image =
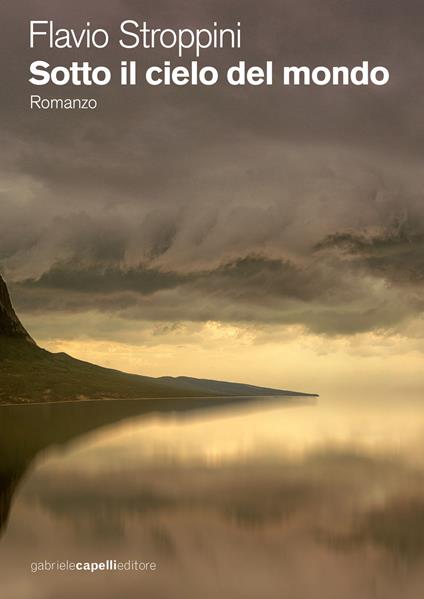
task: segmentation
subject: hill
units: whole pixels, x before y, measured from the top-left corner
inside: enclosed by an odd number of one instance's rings
[[[266,388],[227,382],[180,377],[164,377],[156,378],[125,373],[78,360],[64,353],[51,353],[39,347],[24,328],[13,308],[6,284],[0,275],[0,404],[69,401],[92,399],[112,399],[234,397],[312,395],[283,390]]]

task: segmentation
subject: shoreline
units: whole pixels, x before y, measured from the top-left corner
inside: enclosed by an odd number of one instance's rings
[[[159,401],[168,400],[215,400],[220,399],[225,400],[246,398],[246,400],[261,399],[269,399],[274,398],[276,399],[289,398],[293,399],[297,397],[304,398],[318,398],[320,394],[295,393],[284,395],[253,395],[249,396],[245,395],[241,395],[221,396],[223,395],[204,396],[156,397],[122,398],[100,398],[96,399],[92,398],[82,399],[50,401],[52,400],[32,402],[0,403],[0,409],[3,407],[18,407],[41,405],[75,404],[88,403],[120,401],[150,401],[155,400]]]

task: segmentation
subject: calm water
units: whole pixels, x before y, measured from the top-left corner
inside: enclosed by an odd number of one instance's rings
[[[210,402],[199,410],[192,402],[112,402],[0,408],[0,561],[1,565],[0,596],[6,599],[132,598],[273,599],[369,599],[416,599],[424,594],[424,408],[419,398],[321,398],[316,403],[285,399],[241,402],[234,408]],[[30,563],[45,561],[101,561],[106,559],[156,561],[159,570],[149,573],[31,573]]]

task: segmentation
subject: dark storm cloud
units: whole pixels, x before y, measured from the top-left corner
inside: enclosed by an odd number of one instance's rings
[[[124,271],[113,267],[100,268],[90,267],[84,269],[66,265],[59,265],[43,274],[41,278],[35,281],[25,281],[22,285],[29,289],[47,289],[76,292],[100,295],[117,292],[133,291],[145,296],[161,290],[172,289],[185,282],[187,277],[175,273],[163,272],[149,268],[138,268]]]
[[[400,223],[394,225],[386,230],[378,233],[356,233],[348,232],[332,234],[317,245],[317,250],[342,250],[352,261],[356,262],[371,273],[384,278],[393,284],[417,286],[420,291],[424,282],[424,233],[407,225]]]
[[[0,265],[14,285],[16,304],[25,311],[82,311],[95,308],[137,319],[303,324],[313,332],[348,333],[393,328],[422,314],[424,205],[422,201],[424,123],[417,100],[424,95],[422,19],[423,5],[415,0],[406,8],[398,1],[303,2],[267,0],[263,3],[190,1],[181,6],[166,0],[141,3],[135,0],[116,0],[106,4],[98,2],[65,4],[20,0],[7,8],[0,63],[6,83],[0,102],[2,116]],[[244,59],[256,64],[272,58],[276,64],[355,65],[365,60],[391,68],[391,83],[383,88],[283,88],[276,83],[272,88],[152,88],[124,89],[115,85],[91,92],[101,104],[95,113],[30,112],[27,107],[29,94],[34,92],[26,82],[29,61],[43,57],[58,65],[82,57],[113,66],[124,57],[115,45],[119,23],[123,18],[145,19],[157,26],[207,26],[215,19],[227,27],[242,20],[243,50],[205,52],[199,61],[224,66]],[[54,19],[58,25],[76,26],[88,20],[112,31],[113,45],[102,52],[28,51],[28,19]],[[155,64],[176,54],[141,50],[127,54],[145,64]],[[47,95],[75,96],[76,88],[40,90]]]
[[[373,290],[366,268],[346,269],[341,277],[341,264],[312,262],[301,267],[287,260],[272,259],[258,255],[250,255],[221,265],[213,269],[184,273],[176,271],[165,271],[149,266],[141,266],[125,270],[116,266],[86,266],[66,263],[56,266],[37,279],[26,279],[12,288],[19,310],[37,312],[76,312],[91,309],[114,313],[127,319],[159,321],[190,321],[197,322],[216,320],[231,323],[289,324],[304,325],[312,331],[329,334],[345,333],[350,334],[372,330],[390,329],[422,312],[424,304],[414,293],[398,295],[396,290]]]

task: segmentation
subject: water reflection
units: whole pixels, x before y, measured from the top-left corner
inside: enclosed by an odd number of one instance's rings
[[[178,405],[169,400],[159,408],[134,402],[121,404],[41,407],[17,418],[17,408],[2,420],[2,463],[2,481],[9,478],[2,495],[6,508],[19,478],[38,454],[37,464],[16,491],[9,525],[0,548],[0,558],[6,571],[1,583],[10,599],[90,596],[115,597],[194,597],[316,599],[396,598],[416,599],[424,591],[424,460],[420,403],[372,407],[303,406],[291,411],[275,403],[268,412],[262,403],[225,418],[218,405],[205,406],[216,410],[191,416],[196,405]],[[100,559],[155,559],[161,567],[155,575],[113,574],[90,576],[67,573],[30,575],[28,566],[32,560]],[[179,410],[190,418],[163,418]]]
[[[9,514],[12,498],[18,483],[30,464],[39,453],[51,446],[65,444],[83,435],[105,426],[112,425],[129,418],[137,417],[138,421],[153,414],[170,415],[217,411],[259,403],[263,406],[277,403],[287,406],[297,406],[314,401],[306,398],[274,397],[240,397],[238,398],[198,399],[173,399],[133,401],[129,400],[113,401],[51,404],[23,406],[6,406],[1,408],[0,417],[0,536],[4,528]]]

